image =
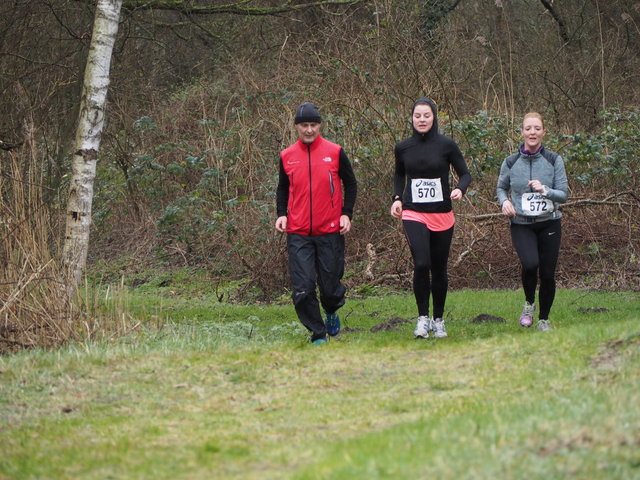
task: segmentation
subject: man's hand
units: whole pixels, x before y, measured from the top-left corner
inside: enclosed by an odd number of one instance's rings
[[[283,233],[286,232],[287,224],[287,218],[286,216],[282,216],[277,218],[275,225],[275,229],[279,232]]]
[[[351,222],[350,218],[346,215],[341,215],[340,220],[340,234],[344,235],[345,234],[349,232],[351,228]]]

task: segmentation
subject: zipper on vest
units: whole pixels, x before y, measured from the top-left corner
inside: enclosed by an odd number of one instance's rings
[[[310,221],[309,228],[309,235],[313,234],[312,224],[313,219],[312,218],[312,202],[313,198],[312,191],[312,175],[311,152],[311,146],[307,144],[308,152],[308,158],[309,180],[309,223]]]
[[[331,199],[331,203],[332,209],[334,206],[334,195],[335,189],[333,181],[333,179],[331,171],[328,172],[329,178],[330,191]]]

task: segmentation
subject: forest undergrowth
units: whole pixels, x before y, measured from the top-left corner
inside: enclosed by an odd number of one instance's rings
[[[296,140],[292,116],[299,102],[315,101],[323,115],[323,136],[342,145],[353,164],[360,187],[351,232],[347,238],[346,282],[351,291],[364,296],[379,289],[404,292],[410,284],[411,260],[399,223],[388,215],[395,143],[410,134],[409,109],[416,98],[429,95],[438,105],[440,130],[459,144],[474,179],[464,200],[454,206],[457,220],[449,266],[450,288],[516,288],[519,282],[518,263],[510,241],[508,225],[496,204],[495,183],[501,161],[518,147],[520,117],[530,109],[544,113],[548,132],[544,144],[564,157],[569,181],[569,200],[563,207],[563,236],[557,283],[562,288],[640,291],[639,159],[638,60],[640,11],[626,2],[499,2],[483,0],[469,4],[439,0],[378,0],[316,5],[263,17],[222,13],[191,16],[191,3],[181,2],[183,10],[165,11],[153,1],[123,13],[115,53],[91,211],[92,219],[86,285],[138,289],[161,282],[177,286],[185,269],[206,278],[215,297],[236,303],[277,302],[287,296],[288,278],[284,236],[274,233],[278,152]],[[128,331],[126,314],[110,322],[99,319],[92,295],[71,298],[60,257],[65,238],[64,221],[70,186],[71,145],[94,10],[81,1],[20,1],[9,3],[0,16],[0,50],[7,53],[0,78],[0,89],[10,100],[0,106],[0,348],[12,350],[54,345],[93,337],[108,325],[117,326],[108,335]]]

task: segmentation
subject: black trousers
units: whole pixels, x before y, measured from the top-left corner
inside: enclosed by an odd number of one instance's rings
[[[344,272],[344,236],[337,233],[314,236],[308,236],[296,234],[288,234],[287,239],[290,276],[292,287],[292,297],[296,312],[300,321],[312,334],[311,340],[326,337],[326,327],[320,309],[320,304],[326,312],[332,313],[345,304],[346,288],[341,282]],[[316,294],[316,285],[320,293],[320,303]]]
[[[430,230],[422,223],[415,221],[403,220],[404,231],[410,247],[414,264],[413,289],[419,315],[429,316],[429,304],[430,296],[433,296],[433,318],[442,318],[444,314],[445,303],[448,289],[448,283],[447,264],[453,236],[454,227],[444,231],[435,232]]]
[[[539,318],[547,320],[555,297],[556,289],[555,274],[561,242],[561,221],[559,219],[523,225],[511,223],[511,231],[512,241],[521,263],[521,275],[526,301],[530,303],[535,303],[535,295],[539,277],[540,281],[539,298]]]

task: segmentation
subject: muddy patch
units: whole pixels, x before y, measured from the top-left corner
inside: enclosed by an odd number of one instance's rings
[[[611,369],[617,366],[621,357],[626,349],[635,349],[640,348],[640,334],[635,334],[623,339],[618,339],[607,342],[601,350],[596,355],[591,358],[590,365],[592,368]]]
[[[399,330],[401,326],[410,322],[409,320],[396,317],[391,319],[373,326],[370,330],[372,332],[384,331]]]
[[[363,328],[355,327],[345,327],[341,329],[340,334],[344,334],[349,333],[358,332],[363,330]]]
[[[484,313],[482,313],[471,319],[470,320],[471,323],[502,323],[506,322],[506,319],[492,315]]]
[[[610,311],[606,308],[595,308],[597,307],[586,308],[582,307],[578,309],[579,314],[580,313],[602,313]]]

